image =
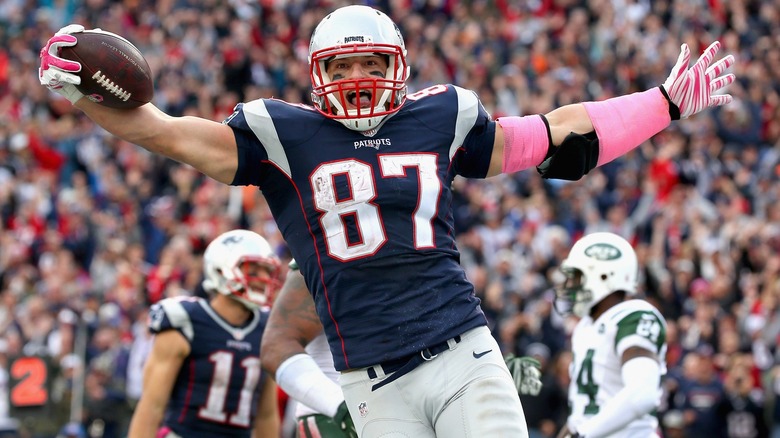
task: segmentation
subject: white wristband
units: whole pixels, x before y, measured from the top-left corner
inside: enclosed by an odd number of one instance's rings
[[[58,92],[60,94],[72,103],[73,105],[85,95],[79,91],[76,86],[71,84],[67,84],[62,87]]]
[[[318,412],[331,417],[335,415],[339,406],[344,400],[343,394],[340,386],[325,375],[315,362],[312,357],[307,354],[297,354],[287,359],[278,367],[275,378],[278,385],[291,397]]]

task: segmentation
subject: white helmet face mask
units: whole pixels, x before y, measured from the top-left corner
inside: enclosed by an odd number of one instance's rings
[[[203,288],[207,291],[213,291],[234,298],[251,309],[264,306],[270,306],[274,293],[279,287],[280,261],[267,241],[256,233],[246,230],[233,230],[216,237],[208,246],[204,254],[204,273]],[[246,277],[243,265],[253,263],[268,269],[270,275],[266,277]]]
[[[350,129],[363,132],[378,128],[384,118],[398,111],[405,100],[407,87],[405,82],[409,77],[409,68],[406,62],[406,51],[403,39],[397,26],[386,14],[367,6],[353,5],[338,9],[324,18],[315,29],[311,39],[309,51],[309,62],[312,85],[312,100],[318,111],[327,117],[339,121]],[[351,57],[377,56],[386,57],[388,66],[383,78],[374,76],[333,80],[327,73],[328,62]]]
[[[624,238],[612,233],[600,232],[587,235],[575,243],[566,259],[562,262],[560,270],[566,277],[565,283],[557,289],[555,306],[557,311],[564,314],[573,313],[579,317],[587,316],[595,305],[614,292],[623,291],[629,296],[635,295],[637,291],[638,264],[636,254],[631,245]]]

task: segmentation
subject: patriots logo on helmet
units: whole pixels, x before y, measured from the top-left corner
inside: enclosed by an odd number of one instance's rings
[[[370,42],[373,40],[370,36],[349,36],[344,38],[344,44],[359,42],[359,43]]]
[[[242,238],[243,237],[232,235],[222,240],[222,244],[226,245],[233,244],[237,244],[241,242]]]

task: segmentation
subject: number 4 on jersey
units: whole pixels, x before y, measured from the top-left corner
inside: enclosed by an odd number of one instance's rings
[[[596,350],[592,349],[588,349],[585,357],[579,369],[579,372],[576,380],[578,393],[587,395],[589,399],[588,403],[585,407],[584,412],[586,415],[593,414],[597,414],[599,411],[599,407],[596,401],[596,396],[600,387],[594,382],[593,373],[593,356]]]

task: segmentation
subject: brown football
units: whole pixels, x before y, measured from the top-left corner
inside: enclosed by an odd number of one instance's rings
[[[125,109],[138,107],[151,101],[154,91],[152,73],[147,62],[139,50],[130,42],[115,34],[97,29],[71,34],[78,39],[76,45],[60,48],[60,57],[79,62],[83,69],[78,73],[82,83],[76,87],[89,99],[108,107]]]

